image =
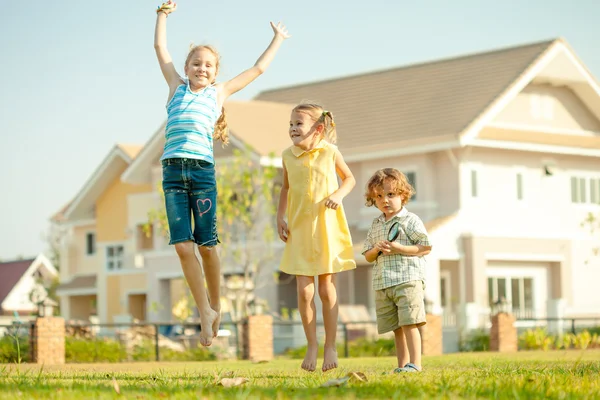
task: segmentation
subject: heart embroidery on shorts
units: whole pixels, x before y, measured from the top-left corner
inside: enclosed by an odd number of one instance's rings
[[[208,198],[204,199],[198,199],[197,202],[197,208],[199,213],[199,217],[203,217],[201,216],[205,214],[212,208],[212,201]],[[203,208],[205,208],[204,212]]]

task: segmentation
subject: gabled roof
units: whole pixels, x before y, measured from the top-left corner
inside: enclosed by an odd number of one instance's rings
[[[471,138],[479,132],[482,122],[500,108],[538,75],[543,73],[547,79],[558,79],[561,69],[544,69],[548,56],[554,56],[558,47],[563,46],[568,52],[572,53],[562,38],[531,44],[369,73],[264,91],[257,96],[258,100],[276,101],[295,104],[308,99],[320,103],[333,112],[339,131],[339,146],[348,160],[357,159],[364,155],[371,157],[381,157],[383,152],[402,151],[405,146],[427,146],[431,149],[457,147],[465,144],[463,136],[469,132]],[[588,88],[596,84],[589,78],[583,87]],[[593,97],[593,93],[582,91],[582,97]]]
[[[294,105],[261,101],[226,101],[224,107],[229,128],[230,144],[223,149],[220,142],[214,142],[215,158],[229,155],[232,147],[240,148],[248,146],[260,157],[266,157],[273,153],[279,156],[283,150],[292,144],[287,133],[288,129],[290,113]],[[135,183],[146,183],[151,181],[151,167],[157,163],[162,154],[165,141],[164,134],[165,122],[155,131],[140,153],[121,177],[124,182]]]
[[[10,295],[12,297],[13,291],[18,289],[19,285],[21,286],[27,282],[24,278],[29,276],[42,267],[43,267],[44,275],[54,277],[58,275],[57,271],[49,260],[42,254],[33,259],[19,260],[8,262],[0,263],[0,309],[3,305]]]
[[[0,306],[13,289],[31,265],[34,259],[28,259],[24,260],[20,260],[2,263],[0,263]]]
[[[95,203],[98,198],[115,179],[119,177],[122,172],[132,161],[142,149],[142,145],[120,144],[116,144],[101,163],[71,202],[70,202],[61,210],[52,216],[52,221],[59,222],[71,220],[93,219]]]

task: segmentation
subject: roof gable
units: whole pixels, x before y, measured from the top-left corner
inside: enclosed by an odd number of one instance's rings
[[[28,294],[32,287],[26,287],[27,278],[34,274],[37,271],[43,268],[43,276],[53,278],[58,276],[58,273],[50,261],[42,253],[34,259],[20,260],[4,263],[0,263],[0,275],[3,279],[0,279],[0,308],[6,308],[7,304],[10,310],[11,303],[15,303],[23,292],[27,291]]]
[[[403,141],[435,143],[443,137],[458,142],[459,135],[508,89],[541,56],[550,48],[555,41],[546,41],[517,47],[397,68],[365,74],[312,83],[262,92],[257,96],[258,100],[298,103],[304,99],[312,99],[324,105],[334,113],[339,132],[338,145],[345,155],[374,153],[396,147]]]
[[[143,146],[137,145],[130,145],[118,144],[113,147],[76,196],[67,206],[52,217],[54,221],[64,221],[71,220],[92,219],[95,217],[94,213],[95,203],[98,198],[108,187],[127,167],[141,150]]]

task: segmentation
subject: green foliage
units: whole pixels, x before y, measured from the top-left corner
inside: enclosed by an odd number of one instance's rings
[[[476,352],[485,351],[489,350],[490,346],[490,337],[489,332],[482,329],[478,329],[468,333],[463,338],[462,336],[459,346],[460,352]]]
[[[30,362],[30,349],[29,336],[21,334],[9,334],[0,338],[0,364],[5,363],[15,363]]]
[[[66,337],[65,342],[65,361],[68,363],[87,363],[104,362],[113,363],[127,360],[127,354],[125,348],[118,342],[114,340],[101,338],[89,339],[77,339]]]
[[[209,361],[216,360],[216,354],[205,348],[200,347],[187,350],[183,352],[176,351],[166,347],[160,347],[159,351],[160,361]],[[151,340],[145,340],[138,345],[134,346],[132,357],[133,361],[154,361],[156,356],[155,351],[155,343]]]
[[[393,339],[379,339],[375,341],[362,338],[348,343],[348,349],[349,357],[368,357],[393,356],[396,354],[395,349],[395,344]],[[303,346],[286,351],[285,356],[296,359],[303,359],[306,353],[307,346]],[[344,354],[344,344],[338,344],[337,349],[338,354],[341,358]],[[321,345],[319,352],[319,357],[323,357],[323,349]]]
[[[521,334],[518,339],[518,345],[520,350],[541,350],[545,351],[561,349],[573,349],[584,350],[590,348],[600,348],[600,336],[596,333],[591,333],[587,329],[577,333],[578,334],[566,333],[561,336],[550,335],[545,328],[530,329]]]

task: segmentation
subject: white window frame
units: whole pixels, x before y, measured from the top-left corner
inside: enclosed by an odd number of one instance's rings
[[[122,271],[125,269],[125,244],[122,242],[117,242],[113,243],[105,243],[105,270],[109,272],[113,272]],[[120,256],[121,265],[118,267],[109,268],[109,261],[120,261],[116,256],[109,256],[109,248],[117,248],[122,247],[122,252]]]
[[[98,252],[97,236],[95,231],[91,230],[85,232],[84,242],[85,252],[86,257],[94,257]],[[93,235],[94,240],[93,241],[93,251],[92,253],[88,253],[88,237],[89,235]]]

